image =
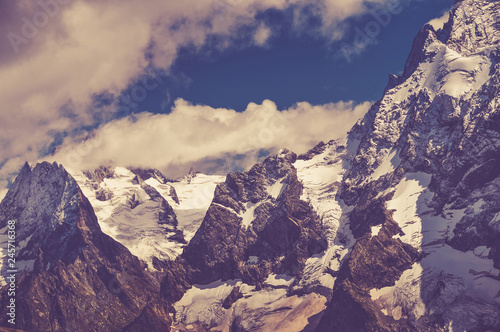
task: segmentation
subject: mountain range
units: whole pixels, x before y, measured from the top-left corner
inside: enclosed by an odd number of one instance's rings
[[[500,1],[465,0],[456,2],[448,20],[440,30],[427,23],[418,33],[401,76],[391,75],[383,95],[344,138],[320,143],[302,156],[284,148],[244,172],[233,172],[223,176],[205,175],[193,170],[180,179],[170,180],[158,170],[108,166],[86,171],[72,170],[56,163],[25,164],[0,205],[0,228],[1,254],[0,325],[27,331],[439,331],[500,331],[500,132]],[[12,219],[16,225],[17,306],[15,327],[8,322],[8,303],[7,230]]]

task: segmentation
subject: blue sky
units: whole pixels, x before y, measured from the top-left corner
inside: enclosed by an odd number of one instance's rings
[[[452,0],[186,0],[182,1],[166,0],[46,0],[33,1],[0,2],[0,77],[0,194],[26,161],[33,163],[46,159],[60,163],[69,168],[84,170],[104,164],[159,168],[172,178],[194,166],[203,171],[225,172],[246,169],[266,155],[284,147],[301,154],[321,141],[342,137],[382,94],[390,73],[401,73],[416,32],[429,20],[440,17],[452,6]],[[392,10],[401,7],[386,23],[378,23],[372,13]],[[374,29],[369,43],[358,43],[359,30]],[[358,45],[357,51],[345,58],[344,45]]]
[[[180,83],[169,82],[151,94],[147,100],[141,104],[138,110],[147,110],[153,112],[163,112],[168,110],[175,98],[179,97],[195,103],[234,109],[242,112],[251,101],[259,103],[266,99],[272,99],[280,109],[285,109],[300,101],[307,101],[313,104],[321,104],[343,100],[352,100],[359,102],[370,100],[375,101],[381,97],[390,73],[399,74],[403,69],[415,35],[426,22],[441,15],[452,7],[454,0],[438,0],[434,1],[414,1],[405,4],[401,13],[397,15],[392,15],[389,25],[382,28],[380,34],[376,36],[375,43],[368,46],[361,54],[353,56],[349,63],[342,54],[341,46],[343,42],[352,43],[356,33],[353,29],[342,40],[331,44],[323,38],[311,38],[311,36],[298,36],[282,31],[283,34],[273,37],[266,48],[257,47],[241,50],[230,50],[212,55],[207,59],[206,54],[188,50],[175,62],[174,71],[182,78]],[[352,26],[364,29],[367,23],[375,19],[370,13],[351,19]],[[170,104],[166,92],[167,88],[170,93]]]

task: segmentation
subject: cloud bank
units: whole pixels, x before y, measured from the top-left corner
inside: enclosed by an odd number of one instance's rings
[[[112,105],[97,108],[93,106],[94,96],[104,93],[115,98],[150,67],[159,68],[168,72],[180,49],[187,46],[201,50],[208,45],[221,50],[242,45],[266,46],[274,34],[270,26],[257,18],[259,13],[270,9],[290,12],[293,17],[293,30],[304,32],[308,16],[315,15],[320,19],[321,25],[308,32],[322,36],[327,40],[336,40],[342,37],[345,19],[365,12],[370,4],[386,2],[382,0],[369,2],[362,0],[202,0],[150,0],[146,2],[141,0],[20,0],[0,2],[0,101],[0,188],[6,185],[5,180],[17,172],[24,161],[35,161],[43,155],[58,135],[71,133],[79,128],[108,122],[116,118],[117,107]]]
[[[320,140],[327,141],[338,137],[347,132],[357,120],[365,114],[371,105],[367,102],[359,105],[349,102],[342,102],[316,106],[303,102],[289,109],[280,111],[272,101],[266,100],[260,105],[251,103],[244,112],[206,106],[193,105],[179,98],[176,102],[172,113],[168,115],[145,113],[111,122],[94,132],[85,142],[69,140],[61,150],[48,160],[61,163],[71,168],[82,169],[91,169],[101,165],[111,163],[118,165],[133,167],[152,167],[161,169],[173,178],[193,166],[204,172],[217,172],[223,174],[238,168],[247,168],[258,160],[263,150],[274,152],[281,148],[287,148],[298,153],[305,152]],[[219,162],[222,160],[231,160],[230,164]]]

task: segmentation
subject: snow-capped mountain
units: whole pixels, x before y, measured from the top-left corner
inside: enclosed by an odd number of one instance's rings
[[[19,286],[27,309],[19,328],[62,332],[70,322],[79,322],[77,297],[92,301],[93,310],[107,312],[94,320],[102,331],[131,331],[142,330],[209,331],[500,331],[500,38],[500,2],[484,0],[459,0],[441,30],[426,24],[416,37],[402,76],[391,75],[383,96],[343,139],[319,144],[303,156],[284,149],[245,172],[233,172],[224,177],[210,176],[192,172],[177,181],[169,180],[157,170],[102,167],[88,172],[67,171],[60,165],[25,166],[0,206],[0,228],[11,218],[18,219],[19,263],[24,270]],[[97,287],[113,275],[126,297],[100,299]],[[51,308],[49,317],[35,315],[41,303]],[[6,302],[5,287],[1,288],[3,309]],[[114,326],[104,321],[106,314],[111,316]]]
[[[153,270],[153,258],[164,260],[173,260],[182,253],[183,248],[192,238],[200,225],[211,202],[216,184],[225,181],[223,176],[209,176],[195,172],[191,172],[179,180],[169,180],[158,170],[127,169],[120,167],[109,168],[103,167],[95,170],[84,172],[70,171],[85,195],[91,202],[103,232],[122,244],[136,256],[148,263],[149,267]]]
[[[159,295],[160,284],[155,276],[145,271],[145,266],[123,246],[102,232],[92,207],[76,182],[62,166],[44,162],[33,168],[26,164],[21,171],[0,206],[0,229],[8,228],[10,219],[15,221],[17,252],[15,258],[23,268],[16,276],[16,327],[28,331],[140,331],[144,328],[156,330],[168,329],[171,321],[168,302]],[[1,320],[3,326],[9,326],[8,305],[12,297],[8,291],[10,285],[1,288]],[[8,267],[2,267],[3,272]]]
[[[318,326],[317,331],[428,330],[483,330],[500,328],[500,277],[498,207],[500,172],[499,79],[500,3],[488,1],[463,1],[458,3],[444,27],[438,31],[428,24],[417,35],[403,75],[399,77],[392,76],[383,97],[344,139],[319,145],[290,165],[302,186],[298,191],[301,200],[309,203],[317,217],[310,228],[319,229],[327,248],[302,261],[296,274],[292,269],[278,271],[283,279],[294,278],[288,288],[288,296],[316,293],[330,301]],[[222,267],[212,254],[206,258],[189,252],[193,242],[187,247],[186,254],[205,261],[201,268],[203,276],[230,270],[236,278],[251,260],[257,268],[256,276],[272,264],[265,264],[244,245],[248,238],[240,233],[251,228],[257,234],[262,212],[255,210],[252,217],[248,216],[247,200],[260,189],[248,194],[231,179],[251,177],[252,171],[243,175],[229,175],[225,187],[239,188],[226,192],[222,205],[215,197],[211,209],[220,213],[214,218],[206,218],[197,235],[206,242],[220,245],[217,229],[227,231],[234,228],[237,238],[229,237],[224,252],[223,262],[233,267]],[[224,316],[224,308],[214,314],[197,318],[206,329],[217,315]],[[236,326],[245,328],[245,318],[235,315]],[[267,324],[254,323],[253,330],[266,329]],[[256,183],[275,183],[272,175]],[[281,232],[286,233],[288,228],[280,226]],[[272,240],[281,243],[277,234]],[[233,310],[240,305],[236,300]],[[249,291],[244,297],[253,297]]]
[[[392,77],[383,97],[353,129],[348,136],[348,143],[359,142],[359,147],[351,165],[347,169],[338,196],[345,204],[354,208],[349,214],[350,226],[357,241],[340,271],[329,307],[325,312],[319,330],[460,330],[498,330],[500,322],[500,291],[498,247],[500,243],[498,212],[500,147],[499,116],[500,3],[489,1],[466,1],[458,2],[443,29],[436,31],[429,25],[424,26],[415,39],[412,51],[401,77]],[[349,321],[341,317],[348,314],[354,319]]]

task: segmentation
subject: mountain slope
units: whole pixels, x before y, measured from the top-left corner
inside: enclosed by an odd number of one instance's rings
[[[190,174],[179,180],[170,180],[166,178],[157,170],[135,169],[128,169],[121,167],[101,167],[95,170],[82,172],[69,170],[92,204],[103,232],[122,244],[136,256],[148,263],[149,269],[154,270],[154,258],[162,260],[172,260],[182,253],[183,247],[189,242],[200,225],[213,197],[214,189],[217,183],[222,182],[224,178],[220,176],[208,176],[196,173]]]
[[[151,275],[144,271],[145,266],[124,247],[102,232],[92,208],[75,181],[61,165],[42,163],[33,168],[26,164],[16,179],[0,206],[0,227],[4,229],[9,220],[16,220],[17,242],[19,246],[16,258],[26,268],[17,276],[16,313],[16,327],[31,331],[140,331],[144,328],[156,330],[167,330],[171,320],[166,302],[158,296],[159,282]],[[6,286],[1,289],[2,325],[8,326],[6,312],[9,299]]]
[[[500,242],[498,219],[500,136],[499,100],[500,6],[499,2],[463,0],[456,7],[442,30],[436,31],[428,24],[418,33],[402,77],[392,79],[383,97],[350,132],[348,141],[359,141],[359,148],[339,193],[339,198],[354,209],[349,215],[351,229],[356,236],[357,242],[349,258],[341,268],[332,299],[319,327],[318,331],[369,330],[475,330],[498,329],[500,325],[500,291],[498,246]],[[394,252],[393,245],[404,246]],[[381,272],[385,275],[381,280],[376,277]],[[375,210],[371,208],[375,203],[380,206]]]
[[[329,303],[317,327],[312,316],[308,328],[320,331],[348,331],[495,330],[500,328],[499,214],[500,176],[499,58],[500,2],[467,0],[458,2],[443,29],[436,31],[428,24],[417,34],[402,77],[392,76],[382,98],[352,130],[345,139],[320,144],[287,166],[301,184],[300,201],[309,203],[312,209],[306,214],[315,220],[315,230],[327,247],[305,259],[297,272],[279,271],[294,277],[286,287],[288,297],[321,294]],[[264,215],[267,222],[273,219],[270,214],[252,212],[253,218],[244,218],[254,192],[266,194],[267,189],[248,191],[246,176],[229,175],[225,186],[234,188],[216,196],[203,226],[185,253],[188,261],[203,271],[204,282],[242,277],[240,270],[251,262],[259,262],[258,257],[249,256],[246,241],[237,242],[241,227]],[[192,318],[180,318],[181,322],[204,322],[206,328],[214,316],[194,316],[197,300],[188,295],[175,306],[183,304]],[[242,316],[234,315],[232,323],[239,327],[251,326],[250,330],[266,329],[269,325],[249,324]],[[258,267],[255,274],[264,279],[274,270]],[[254,182],[271,185],[276,179],[264,172],[264,178]],[[210,244],[238,244],[229,250],[224,247],[211,251]],[[288,229],[282,225],[274,231],[276,241]],[[236,311],[244,303],[237,299],[232,307]],[[246,289],[243,296],[253,298],[254,294]],[[254,315],[253,319],[262,322],[262,316]],[[222,309],[216,309],[217,314],[226,315]]]

